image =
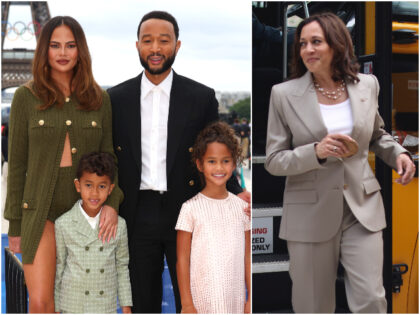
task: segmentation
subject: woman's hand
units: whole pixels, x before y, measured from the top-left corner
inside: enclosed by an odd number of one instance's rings
[[[10,252],[11,250],[13,254],[17,253],[21,253],[21,237],[19,236],[14,236],[16,237],[10,236],[8,238],[9,244],[9,246]]]
[[[189,314],[198,313],[195,307],[193,306],[195,305],[188,305],[184,307],[183,308],[182,306],[181,313],[185,313]]]
[[[117,227],[118,223],[118,216],[116,210],[109,206],[105,205],[104,204],[100,217],[99,228],[100,228],[98,236],[102,241],[104,244],[105,240],[108,242],[111,240],[111,237],[116,238]]]
[[[245,190],[244,191],[238,194],[237,197],[241,198],[243,200],[248,203],[248,205],[244,210],[245,213],[249,218],[251,214],[250,206],[251,200],[251,193]]]
[[[415,165],[410,158],[407,153],[402,153],[396,158],[397,171],[400,176],[400,178],[396,179],[396,182],[401,184],[404,185],[408,184],[412,179],[415,173],[416,169]]]
[[[315,149],[318,159],[324,159],[329,156],[333,156],[338,158],[344,156],[350,152],[347,147],[344,143],[345,140],[350,141],[354,141],[352,138],[346,135],[338,134],[329,134],[323,138],[320,142],[316,144]]]

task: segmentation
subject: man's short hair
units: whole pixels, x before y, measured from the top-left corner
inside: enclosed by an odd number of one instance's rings
[[[115,164],[113,156],[109,153],[103,152],[92,152],[82,156],[79,162],[77,171],[76,175],[79,180],[85,172],[94,173],[98,176],[108,176],[112,184],[114,180],[115,174]]]
[[[144,15],[139,24],[137,32],[137,38],[139,38],[140,28],[143,22],[144,22],[150,19],[158,19],[165,20],[171,23],[173,26],[175,34],[176,40],[178,40],[179,34],[179,29],[178,24],[176,20],[172,15],[167,12],[163,11],[152,11]]]

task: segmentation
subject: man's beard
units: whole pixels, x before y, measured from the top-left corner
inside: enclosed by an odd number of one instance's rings
[[[151,74],[155,74],[154,75],[165,73],[164,72],[171,68],[175,60],[176,55],[175,53],[166,59],[165,59],[161,67],[157,69],[151,69],[148,64],[147,60],[143,59],[139,54],[140,61],[145,70]],[[151,55],[147,57],[150,57],[154,55]]]

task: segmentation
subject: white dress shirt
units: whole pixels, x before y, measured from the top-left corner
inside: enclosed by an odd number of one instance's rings
[[[159,85],[155,85],[148,80],[144,72],[141,80],[141,98],[140,102],[141,106],[141,154],[142,168],[140,190],[146,190],[167,191],[166,163],[167,149],[168,118],[169,112],[169,101],[173,78],[173,70]]]
[[[346,99],[344,102],[337,104],[333,105],[329,105],[319,104],[320,106],[322,117],[327,128],[329,134],[341,134],[350,135],[352,131],[353,127],[353,118],[351,106],[350,99]]]
[[[102,207],[101,209],[95,217],[90,217],[84,210],[82,206],[83,202],[82,200],[79,200],[79,207],[83,215],[86,219],[89,224],[92,228],[93,229],[95,229],[99,222],[100,215],[102,210]]]

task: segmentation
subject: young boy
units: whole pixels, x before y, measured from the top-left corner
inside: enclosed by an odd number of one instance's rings
[[[129,259],[126,224],[123,218],[118,217],[117,237],[109,242],[102,243],[98,236],[98,224],[102,206],[114,187],[113,183],[115,170],[113,157],[107,153],[93,153],[82,156],[79,164],[75,184],[76,190],[81,194],[81,200],[77,201],[73,208],[56,220],[55,229],[57,256],[55,288],[55,312],[76,313],[115,313],[117,309],[117,293],[123,313],[131,313],[132,300],[128,266]]]

